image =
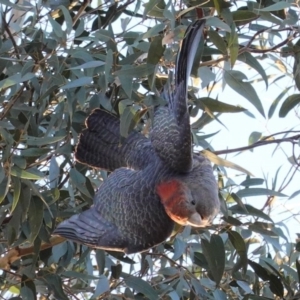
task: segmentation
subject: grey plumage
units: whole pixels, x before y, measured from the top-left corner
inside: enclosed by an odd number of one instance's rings
[[[217,186],[210,163],[203,157],[193,154],[187,105],[187,81],[198,45],[203,33],[204,21],[200,20],[188,27],[177,61],[176,69],[175,92],[163,92],[168,102],[168,107],[160,107],[155,112],[153,128],[150,135],[150,139],[135,131],[131,132],[123,144],[119,145],[120,139],[119,128],[120,122],[115,116],[105,111],[97,109],[88,117],[86,124],[87,128],[82,132],[75,154],[76,160],[92,166],[114,171],[100,187],[94,198],[94,205],[89,209],[78,215],[73,216],[59,225],[53,233],[91,246],[109,250],[118,250],[130,253],[144,251],[165,240],[171,233],[174,225],[174,221],[184,225],[204,226],[210,222],[219,211],[219,204]]]

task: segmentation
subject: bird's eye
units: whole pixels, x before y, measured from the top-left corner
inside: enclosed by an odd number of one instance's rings
[[[194,200],[192,200],[191,203],[193,205],[195,205],[196,204]]]

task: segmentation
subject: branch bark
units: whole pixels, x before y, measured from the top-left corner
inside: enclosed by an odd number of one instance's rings
[[[23,247],[25,248],[20,247],[16,247],[10,250],[0,258],[0,269],[7,270],[9,270],[12,263],[20,259],[24,256],[26,256],[34,253],[34,248],[35,247],[32,246],[28,247]],[[59,236],[52,236],[50,239],[50,243],[43,243],[41,246],[40,251],[50,248],[61,243],[65,241],[65,239]]]

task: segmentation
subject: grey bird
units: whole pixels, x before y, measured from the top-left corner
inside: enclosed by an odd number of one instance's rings
[[[171,93],[168,86],[162,94],[168,102],[168,106],[157,108],[154,115],[153,127],[149,139],[134,129],[120,146],[120,121],[116,116],[106,111],[99,109],[94,110],[87,119],[86,126],[81,135],[75,153],[76,160],[90,166],[108,170],[112,172],[99,188],[94,197],[94,205],[89,209],[66,220],[59,224],[54,233],[74,241],[96,248],[133,253],[144,251],[164,241],[171,235],[175,222],[184,225],[189,225],[200,227],[208,225],[219,211],[220,206],[217,185],[210,162],[204,156],[193,154],[187,100],[187,83],[193,63],[196,51],[203,36],[205,20],[198,20],[188,27],[180,50],[177,57],[175,72],[175,88]]]

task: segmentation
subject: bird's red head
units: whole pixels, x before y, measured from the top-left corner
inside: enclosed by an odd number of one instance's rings
[[[175,179],[171,180],[162,182],[157,185],[156,189],[157,193],[160,197],[161,201],[164,206],[166,212],[173,221],[181,225],[204,226],[208,224],[195,209],[195,204],[193,199],[191,199],[191,195],[185,184]]]

